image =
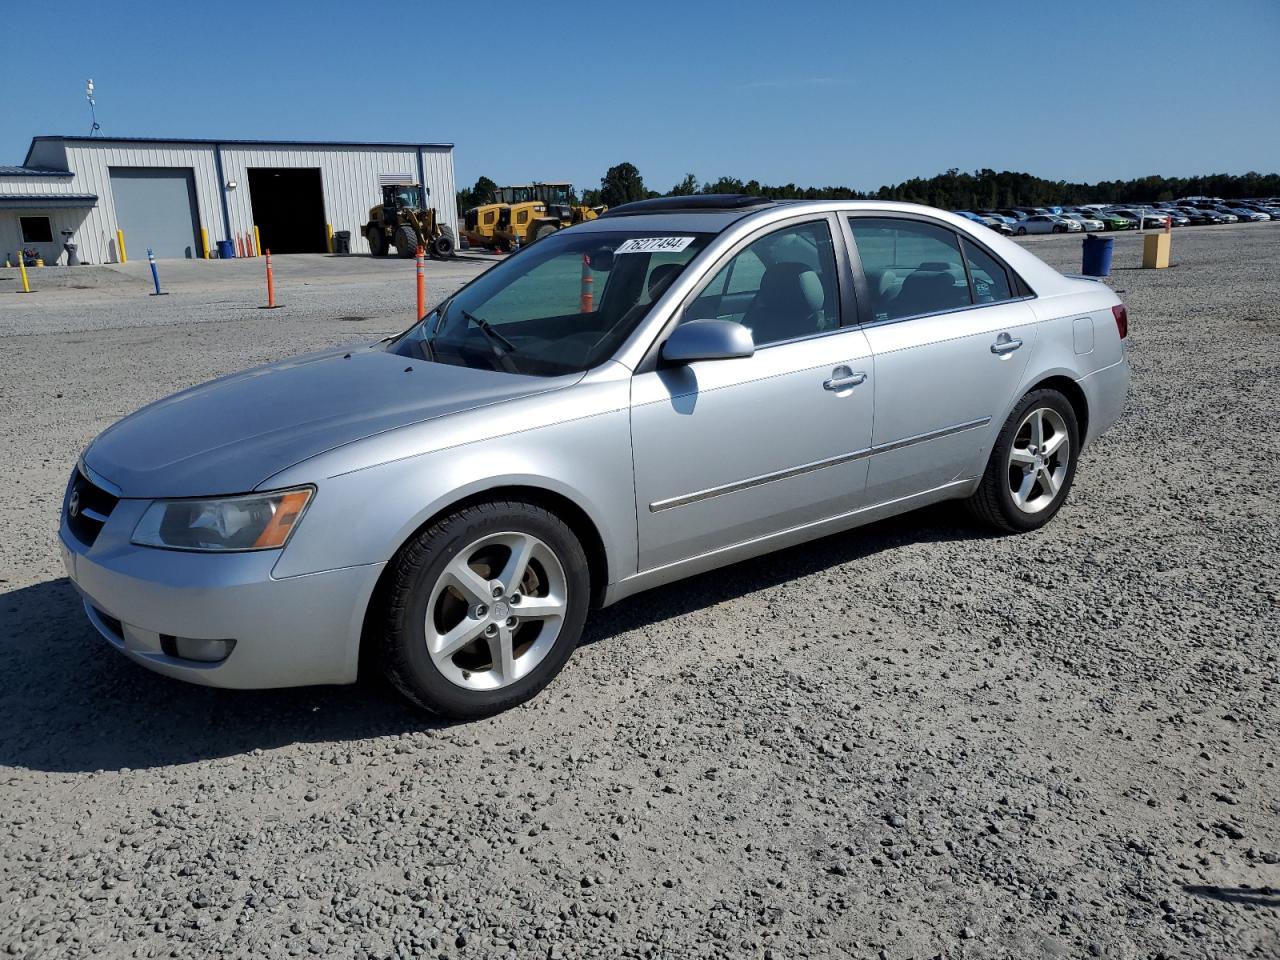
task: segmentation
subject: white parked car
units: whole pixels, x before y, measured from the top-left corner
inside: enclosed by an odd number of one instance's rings
[[[1103,231],[1105,228],[1105,223],[1101,220],[1079,212],[1066,212],[1062,216],[1067,219],[1075,221],[1079,223],[1084,231],[1089,232]]]
[[[1030,216],[1023,220],[1019,221],[1015,229],[1016,235],[1080,232],[1084,229],[1080,222],[1056,215],[1043,214]]]

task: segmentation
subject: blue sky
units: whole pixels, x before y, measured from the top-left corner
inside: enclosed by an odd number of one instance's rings
[[[876,2],[581,2],[360,4],[355,2],[70,3],[8,5],[0,38],[0,163],[21,163],[32,135],[88,132],[84,79],[95,78],[102,133],[114,135],[454,141],[459,187],[485,173],[500,183],[563,178],[588,187],[614,162],[633,161],[652,189],[666,190],[686,174],[868,189],[952,167],[1010,169],[1068,181],[1280,169],[1280,0],[1133,0],[1047,4],[1036,0]],[[390,69],[376,71],[372,50],[384,51]]]

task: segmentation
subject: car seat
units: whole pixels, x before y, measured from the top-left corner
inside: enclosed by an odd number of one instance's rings
[[[796,262],[780,262],[768,267],[763,274],[759,290],[744,314],[742,323],[752,331],[755,342],[761,344],[794,338],[826,329],[825,301],[826,295],[821,281],[816,273],[804,264]]]
[[[949,265],[942,262],[924,262],[902,282],[901,290],[893,303],[893,316],[900,317],[933,312],[967,304],[968,300],[967,287],[958,285]]]

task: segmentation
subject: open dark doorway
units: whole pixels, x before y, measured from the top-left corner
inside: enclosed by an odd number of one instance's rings
[[[263,250],[275,253],[328,253],[321,174],[319,168],[249,168],[247,172],[254,223],[258,228]]]

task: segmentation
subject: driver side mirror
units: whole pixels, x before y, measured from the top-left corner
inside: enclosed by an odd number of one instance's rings
[[[754,353],[754,343],[751,331],[740,323],[725,320],[703,319],[680,324],[664,344],[661,353],[664,360],[672,363],[683,364],[704,360],[716,360],[751,357]]]

